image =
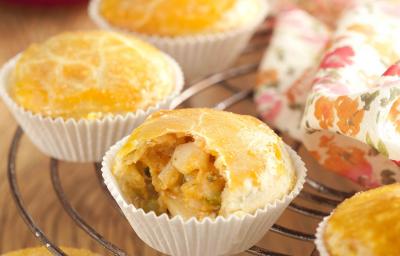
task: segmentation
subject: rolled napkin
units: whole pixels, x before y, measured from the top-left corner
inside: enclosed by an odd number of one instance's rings
[[[400,161],[400,67],[398,62],[400,56],[400,1],[368,1],[358,4],[346,12],[338,23],[337,28],[330,47],[324,55],[314,81],[313,89],[309,97],[302,124],[308,132],[303,141],[305,145],[323,166],[349,178],[367,187],[372,187],[393,182],[400,179],[400,170],[395,161]]]
[[[321,22],[303,10],[293,7],[280,12],[276,17],[276,23],[273,36],[269,47],[266,51],[263,57],[258,74],[255,98],[259,112],[263,120],[273,127],[281,131],[287,131],[293,137],[300,140],[302,136],[300,128],[300,123],[307,97],[312,85],[312,80],[318,67],[318,63],[325,48],[331,33],[329,29]]]

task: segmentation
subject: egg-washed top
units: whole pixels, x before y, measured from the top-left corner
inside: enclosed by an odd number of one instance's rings
[[[28,248],[10,252],[3,254],[3,256],[51,256],[52,254],[49,250],[44,247],[36,247],[34,248]],[[68,248],[62,247],[61,249],[69,255],[72,256],[99,256],[99,254],[96,254],[90,251],[83,249]]]
[[[292,162],[284,145],[280,138],[269,128],[264,123],[253,117],[209,109],[182,109],[169,111],[160,111],[152,115],[140,126],[134,130],[127,141],[117,153],[113,168],[113,172],[119,181],[131,178],[129,166],[142,156],[146,148],[156,145],[158,141],[166,135],[177,135],[182,134],[192,137],[199,150],[186,162],[190,165],[197,161],[196,157],[201,158],[204,151],[215,159],[213,166],[208,169],[216,169],[217,176],[222,176],[224,180],[221,196],[218,215],[226,216],[230,214],[254,213],[256,209],[263,208],[269,203],[282,198],[290,193],[296,181],[295,173]],[[198,191],[193,191],[193,198],[202,193],[206,186],[200,186]],[[176,158],[174,152],[172,158],[179,162],[185,162],[179,160],[179,154]],[[189,155],[184,151],[182,155]],[[159,151],[156,157],[160,157]]]
[[[172,93],[175,88],[176,72],[169,57],[150,45],[132,37],[104,31],[80,31],[76,32],[68,32],[57,35],[40,44],[33,44],[19,56],[15,67],[10,76],[10,93],[15,102],[27,110],[44,116],[80,119],[81,118],[96,118],[111,114],[123,114],[147,108],[156,104]]]
[[[400,235],[400,183],[385,186],[365,192],[362,192],[343,202],[335,209],[332,215],[329,219],[323,237],[326,248],[330,256],[349,255],[369,255],[373,256],[388,255],[399,255],[400,251],[400,245],[399,241]]]
[[[164,36],[179,36],[226,31],[246,25],[259,15],[261,7],[261,0],[101,0],[100,7],[100,15],[108,21],[112,25],[145,34]]]

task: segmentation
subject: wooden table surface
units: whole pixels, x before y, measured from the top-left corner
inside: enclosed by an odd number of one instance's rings
[[[23,198],[28,210],[37,224],[53,242],[59,245],[90,249],[103,255],[108,255],[107,251],[94,241],[74,223],[63,209],[54,192],[50,179],[49,158],[39,152],[24,135],[18,152],[17,167],[17,175]],[[85,220],[107,239],[126,251],[130,255],[158,255],[158,253],[147,246],[137,237],[127,222],[120,214],[109,197],[103,191],[98,181],[92,164],[82,164],[60,163],[60,173],[62,185],[72,205],[82,216]],[[86,12],[86,3],[68,6],[56,7],[43,7],[19,6],[0,3],[0,65],[27,47],[30,43],[42,41],[49,37],[62,31],[94,28],[94,24],[88,19]],[[18,212],[10,193],[6,172],[7,156],[10,144],[17,125],[13,118],[2,102],[0,102],[0,254],[9,251],[27,247],[40,245],[23,221]],[[269,232],[258,245],[276,251],[293,255],[309,255],[314,247],[312,243],[295,240]],[[319,220],[301,215],[287,210],[280,219],[278,223],[290,228],[313,233]],[[322,170],[301,150],[312,177],[335,187],[349,189],[355,186],[331,174]],[[228,91],[216,87],[203,93],[191,101],[192,106],[213,106],[213,103],[230,95]],[[248,101],[236,105],[229,110],[236,112],[250,114],[255,114],[254,105]],[[231,82],[239,88],[250,88],[254,83],[254,75]],[[241,58],[240,62],[258,61],[262,52],[260,50]],[[313,205],[301,199],[296,199],[300,204],[328,211],[329,208]]]

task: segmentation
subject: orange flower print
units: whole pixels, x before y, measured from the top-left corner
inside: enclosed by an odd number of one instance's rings
[[[389,111],[389,116],[388,118],[390,122],[394,125],[397,132],[400,133],[400,98],[396,100],[392,106],[390,112]]]
[[[372,172],[372,167],[368,162],[365,157],[367,153],[360,149],[356,147],[341,147],[334,143],[334,136],[322,136],[320,139],[320,146],[327,149],[327,157],[323,163],[324,167],[335,172],[340,175],[347,177],[356,182],[360,183],[364,186],[369,187],[374,187],[379,184],[373,180]]]
[[[319,122],[320,127],[323,129],[327,129],[333,126],[334,118],[334,101],[332,101],[328,98],[324,96],[323,96],[319,98],[318,99],[315,104],[315,110],[314,114],[317,119]]]
[[[278,75],[277,71],[273,69],[268,69],[270,70],[266,70],[260,71],[257,75],[257,82],[256,80],[257,87],[264,86],[264,85],[271,86],[276,86],[276,85],[278,81]]]
[[[358,109],[358,103],[357,99],[353,100],[346,96],[341,96],[337,98],[335,104],[335,108],[339,119],[337,125],[341,132],[346,135],[353,136],[359,133],[361,121],[363,120],[365,110],[361,109]]]

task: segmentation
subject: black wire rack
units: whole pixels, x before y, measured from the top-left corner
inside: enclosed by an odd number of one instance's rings
[[[214,107],[221,110],[224,110],[242,101],[251,99],[253,93],[251,89],[241,90],[231,84],[229,80],[254,73],[257,69],[259,63],[250,63],[241,65],[213,75],[193,83],[193,85],[189,87],[174,101],[173,105],[174,109],[201,92],[212,87],[221,86],[231,92],[231,96],[217,103]],[[55,243],[50,240],[39,226],[35,222],[28,211],[19,189],[17,178],[16,159],[19,147],[19,143],[23,134],[22,128],[18,127],[14,135],[9,151],[7,169],[8,179],[12,196],[16,204],[18,211],[25,222],[36,238],[54,255],[67,255]],[[85,221],[73,207],[67,198],[62,186],[60,179],[57,159],[51,159],[49,167],[53,189],[66,213],[70,216],[77,226],[83,230],[94,240],[106,249],[112,254],[122,256],[128,254],[120,248],[110,242]],[[306,186],[313,192],[309,192],[304,190],[300,193],[299,197],[305,200],[318,205],[324,205],[333,208],[346,198],[354,194],[355,191],[348,192],[339,190],[325,185],[310,178],[306,178]],[[276,224],[271,227],[271,231],[290,238],[306,242],[313,242],[315,238],[314,233],[305,233]],[[250,43],[248,47],[244,50],[243,54],[253,53],[265,48],[268,43],[271,32],[267,25],[264,28],[259,30],[254,37],[265,38],[255,43]],[[321,219],[330,214],[325,212],[295,203],[291,203],[287,209],[303,215],[318,219]],[[246,251],[248,254],[260,256],[282,256],[286,255],[256,246],[254,246]],[[94,164],[99,183],[104,193],[108,194],[115,207],[119,208],[108,191],[103,181],[101,174],[101,166],[98,162]],[[297,152],[302,144],[297,142],[292,146]],[[315,248],[310,255],[314,256],[319,255]]]

